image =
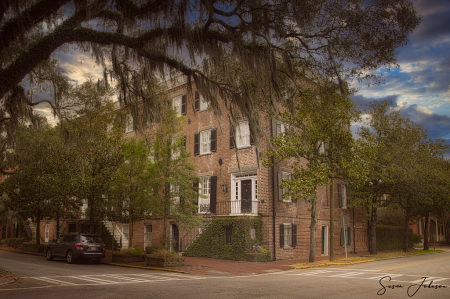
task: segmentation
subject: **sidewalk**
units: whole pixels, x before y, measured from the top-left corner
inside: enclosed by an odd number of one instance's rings
[[[130,263],[124,264],[113,264],[125,267],[133,267],[157,270],[177,272],[206,276],[248,275],[270,273],[284,271],[294,269],[293,265],[296,264],[308,262],[308,258],[299,259],[283,260],[268,262],[254,262],[236,261],[191,257],[185,257],[185,266],[162,268],[147,267],[145,262]],[[0,244],[0,250],[14,251],[20,253],[22,252],[22,248],[14,250],[12,247],[8,247],[4,244]],[[368,251],[356,254],[348,254],[348,258],[358,256],[369,255]],[[329,256],[316,257],[316,261],[329,261]],[[106,258],[101,262],[112,265],[110,259]],[[380,252],[378,254],[402,251],[400,250],[395,250],[391,251],[386,251]],[[345,258],[345,255],[336,255],[335,259]],[[40,255],[45,259],[45,254],[41,253],[35,255]]]

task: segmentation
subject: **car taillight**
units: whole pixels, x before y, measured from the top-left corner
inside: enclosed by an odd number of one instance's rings
[[[106,247],[107,246],[103,245],[103,249],[105,252]]]
[[[75,244],[75,247],[76,245],[77,250],[83,250],[83,245],[79,243],[80,244]]]

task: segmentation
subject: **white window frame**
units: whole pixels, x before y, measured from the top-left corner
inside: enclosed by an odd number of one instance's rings
[[[152,245],[152,224],[144,224],[144,248],[148,246]],[[150,226],[150,231],[148,231],[148,229]]]
[[[129,114],[127,117],[125,131],[125,133],[129,133],[133,131],[134,129],[134,122],[133,117]]]
[[[236,138],[237,148],[242,148],[251,146],[250,141],[250,130],[248,121],[241,121],[236,128]]]
[[[86,212],[88,208],[88,200],[86,199],[82,199],[82,204],[81,209],[82,219],[86,219]]]
[[[258,204],[256,204],[258,197],[258,188],[257,173],[251,172],[253,173],[247,173],[231,174],[231,181],[232,182],[231,189],[231,214],[241,214],[240,207],[241,209],[241,181],[246,180],[252,180],[252,210],[251,214],[258,214]]]
[[[292,180],[292,175],[291,173],[282,171],[282,182],[283,180],[283,179],[288,180]],[[291,196],[285,197],[283,195],[283,202],[291,203],[292,202],[292,198]],[[286,194],[288,192],[288,188],[283,188],[282,191],[282,195]]]
[[[47,242],[49,242],[49,226],[50,226],[49,224],[45,224],[45,237],[44,241]]]
[[[171,156],[172,160],[175,160],[179,158],[181,154],[181,153],[180,149],[175,149],[172,147],[172,148],[171,151]],[[172,143],[172,146],[174,145],[173,144],[179,140],[177,139],[182,137],[180,136],[178,137],[174,137],[171,139]]]
[[[172,98],[172,106],[175,110],[177,114],[177,116],[181,116],[182,114],[182,95],[179,95]]]
[[[202,95],[199,94],[200,106],[200,111],[203,111],[209,109],[209,104]]]
[[[171,197],[173,204],[174,208],[178,208],[178,206],[180,203],[180,199],[179,192],[180,186],[176,184],[170,184],[170,189]]]
[[[199,196],[198,201],[198,206],[199,210],[198,213],[206,213],[205,211],[201,211],[200,209],[201,205],[210,204],[210,199],[211,181],[211,177],[209,176],[207,177],[202,177],[200,178],[199,187],[199,192],[201,196]]]
[[[284,231],[284,248],[291,248],[292,246],[292,223],[283,223]]]
[[[211,130],[204,130],[199,133],[200,153],[200,155],[207,154],[211,153]]]
[[[317,142],[318,151],[320,154],[324,154],[325,152],[325,143],[323,142]]]
[[[276,127],[277,125],[277,136],[281,136],[283,134],[288,130],[289,130],[290,126],[287,124],[283,122],[278,121]]]

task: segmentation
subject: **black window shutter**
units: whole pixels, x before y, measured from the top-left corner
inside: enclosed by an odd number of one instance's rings
[[[195,94],[194,107],[195,111],[201,110],[200,109],[200,97],[198,91],[196,91]]]
[[[341,246],[344,246],[345,243],[344,238],[344,230],[345,229],[341,228],[341,232],[340,243]]]
[[[250,145],[253,145],[254,144],[254,140],[252,136],[252,134],[250,130],[250,127],[249,130],[250,134],[249,132],[250,136]]]
[[[280,171],[278,171],[278,200],[281,201],[283,200],[282,195],[283,197],[283,189],[281,188],[282,178],[282,172]]]
[[[184,136],[184,147],[186,151],[186,142],[187,136]]]
[[[199,183],[198,181],[194,181],[193,184],[194,190],[197,194],[197,196],[198,197],[194,198],[194,200],[193,204],[198,205],[199,189]]]
[[[211,176],[211,183],[210,188],[211,186],[210,193],[210,212],[212,213],[216,213],[216,209],[217,191],[217,176]]]
[[[338,191],[338,196],[339,204],[339,208],[342,208],[343,206],[342,190],[341,184],[339,184],[337,185]],[[341,245],[343,245],[342,243]]]
[[[199,155],[200,145],[199,147],[200,135],[199,133],[195,133],[194,138],[194,155]]]
[[[184,95],[182,97],[182,104],[181,111],[182,115],[185,115],[187,112],[187,97],[188,96]]]
[[[297,245],[297,225],[293,224],[292,225],[292,247],[296,247]]]
[[[211,132],[211,152],[216,152],[217,150],[217,129],[212,129]]]
[[[235,130],[233,125],[231,123],[230,125],[230,149],[233,148],[235,148],[235,141],[234,143],[235,135]]]
[[[280,224],[280,247],[284,247],[284,224]]]
[[[347,227],[347,237],[346,235],[347,241],[347,245],[351,245],[352,232],[351,227]]]

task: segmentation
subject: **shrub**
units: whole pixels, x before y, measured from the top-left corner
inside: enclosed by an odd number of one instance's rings
[[[135,249],[134,247],[131,251],[131,254],[134,255],[142,255],[143,253],[141,249],[137,247]]]
[[[400,227],[384,225],[377,225],[377,251],[403,249],[403,240],[404,228]],[[409,228],[409,247],[412,248],[413,246],[413,238],[412,229]]]
[[[148,245],[145,249],[146,254],[151,254],[156,252],[164,248],[162,247],[164,246],[151,245],[149,247]]]
[[[413,234],[412,237],[413,244],[414,243],[420,243],[422,242],[422,238],[418,235],[417,234]]]
[[[7,238],[6,241],[8,245],[8,246],[12,247],[16,246],[16,247],[23,244],[23,239],[21,238]]]
[[[47,246],[45,244],[25,243],[27,244],[23,244],[23,250],[24,252],[41,253],[45,252],[45,250]]]

